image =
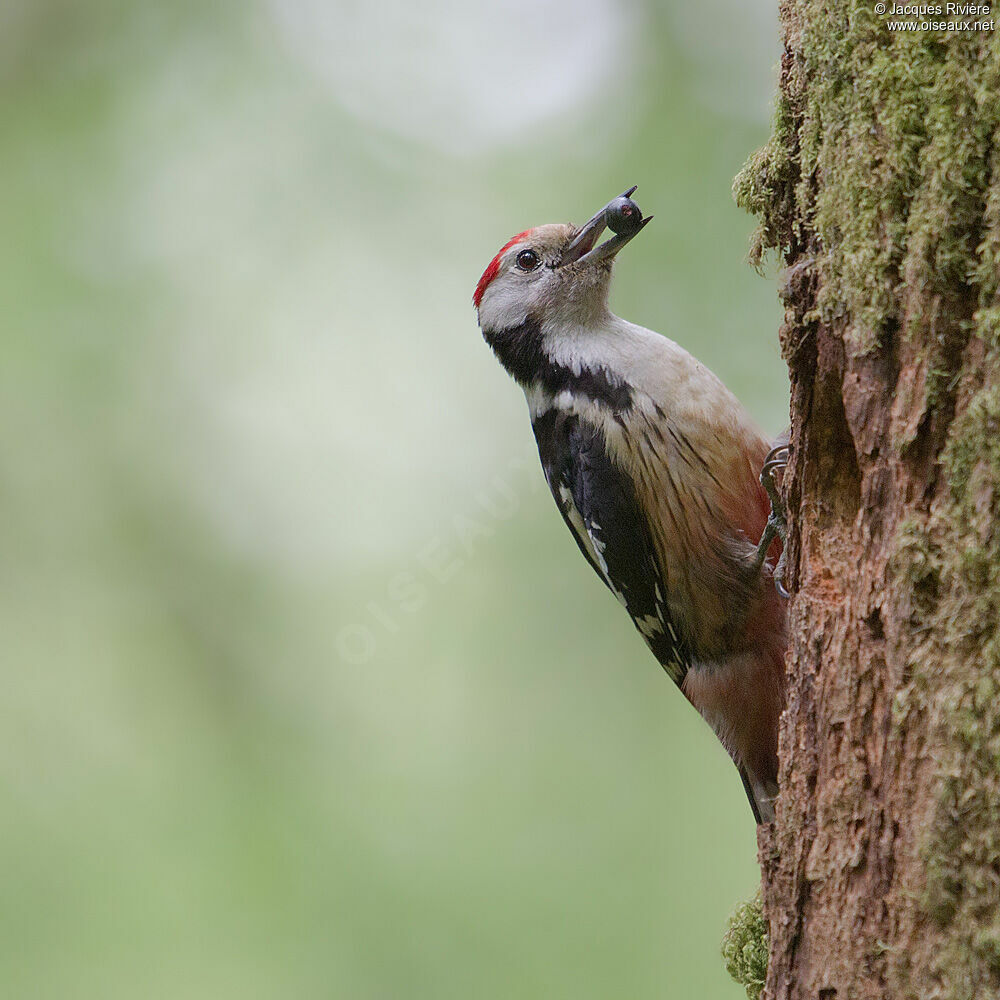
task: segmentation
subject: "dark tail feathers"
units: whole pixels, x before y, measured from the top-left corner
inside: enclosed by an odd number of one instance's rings
[[[755,777],[750,776],[745,767],[740,766],[739,771],[756,823],[759,825],[773,822],[775,818],[774,803],[779,789],[776,781],[772,778],[762,780]]]

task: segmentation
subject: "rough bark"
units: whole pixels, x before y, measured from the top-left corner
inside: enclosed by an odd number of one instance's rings
[[[784,485],[791,514],[789,700],[780,735],[781,785],[777,823],[760,837],[764,909],[771,937],[766,996],[776,1000],[870,998],[979,998],[1000,996],[1000,221],[1000,35],[990,30],[890,33],[871,3],[792,0],[781,5],[784,48],[773,137],[736,178],[736,196],[761,221],[754,253],[777,249],[787,265],[781,345],[790,370],[793,454]]]

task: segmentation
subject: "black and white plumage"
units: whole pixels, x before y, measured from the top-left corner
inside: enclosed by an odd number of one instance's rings
[[[532,424],[545,477],[558,507],[584,557],[625,608],[659,662],[679,685],[687,668],[687,651],[670,618],[663,573],[631,479],[611,459],[601,429],[568,408],[545,404],[533,411]],[[633,389],[604,369],[567,368],[545,357],[539,325],[528,320],[518,327],[485,336],[503,365],[517,378],[534,387],[536,399],[552,400],[565,393],[567,398],[587,399],[619,415],[632,407]]]
[[[666,586],[650,534],[630,480],[609,457],[600,430],[578,417],[552,408],[534,419],[533,426],[546,479],[565,522],[584,556],[627,611],[653,653],[675,682],[681,683],[688,667],[688,653],[673,624],[665,598]]]
[[[757,478],[769,446],[735,398],[712,373],[671,340],[615,317],[606,306],[613,256],[646,224],[632,219],[615,238],[596,246],[614,201],[583,227],[550,224],[520,234],[503,247],[483,274],[474,296],[484,337],[500,362],[524,390],[545,476],[561,514],[586,560],[625,608],[654,656],[716,732],[737,763],[757,821],[771,820],[777,787],[776,732],[784,697],[785,603],[771,584],[770,564],[755,566],[755,549],[771,508]]]

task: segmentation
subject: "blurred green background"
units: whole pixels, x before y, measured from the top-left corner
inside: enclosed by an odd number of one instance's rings
[[[517,0],[488,4],[258,0],[240,3],[5,0],[0,15],[0,340],[0,648],[2,652],[0,995],[13,998],[739,998],[717,955],[727,913],[757,885],[754,825],[736,773],[714,738],[654,663],[617,603],[583,564],[542,483],[522,397],[482,344],[469,298],[481,270],[510,234],[543,221],[581,221],[629,184],[656,221],[622,257],[612,299],[616,312],[674,337],[716,370],[771,432],[784,425],[787,410],[774,289],[744,263],[750,223],[731,202],[730,179],[767,133],[778,36],[771,2],[650,3],[639,0]]]

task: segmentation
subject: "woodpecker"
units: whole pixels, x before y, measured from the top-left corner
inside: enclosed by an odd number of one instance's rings
[[[757,824],[773,821],[777,789],[777,729],[785,698],[786,592],[781,584],[784,520],[772,473],[787,461],[787,441],[769,444],[738,400],[712,372],[672,340],[613,315],[607,303],[616,254],[649,222],[632,199],[634,186],[606,205],[584,225],[547,224],[518,233],[502,247],[483,272],[472,297],[482,334],[500,363],[524,391],[544,473],[554,499],[583,556],[624,607],[657,661],[716,733],[737,766]],[[605,228],[614,234],[598,246]]]

